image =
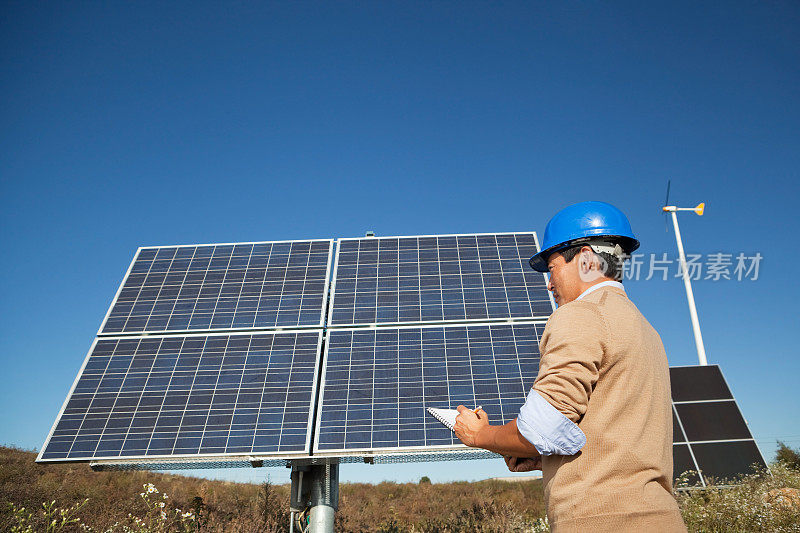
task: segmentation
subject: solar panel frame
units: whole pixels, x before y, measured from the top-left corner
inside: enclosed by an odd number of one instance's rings
[[[327,311],[328,297],[331,281],[331,270],[333,262],[335,239],[329,238],[327,239],[300,239],[223,243],[142,246],[137,249],[116,292],[96,334],[97,337],[151,334],[176,333],[194,334],[208,331],[243,332],[258,330],[316,329],[325,327],[325,316]],[[264,326],[256,325],[247,327],[203,328],[146,330],[103,332],[117,303],[134,266],[142,251],[152,249],[213,247],[242,245],[283,244],[299,243],[300,242],[328,242],[328,257],[323,288],[319,323],[315,324],[282,325]]]
[[[359,332],[391,330],[426,329],[496,327],[506,326],[510,327],[533,326],[536,333],[535,343],[537,352],[537,358],[540,358],[539,345],[546,321],[540,320],[518,321],[445,324],[407,324],[389,327],[367,328],[353,328],[329,329],[322,364],[316,415],[314,424],[315,432],[312,447],[312,453],[314,458],[337,457],[367,457],[380,458],[386,462],[397,462],[427,460],[449,460],[453,459],[445,452],[456,454],[474,454],[474,458],[490,458],[496,455],[484,450],[471,448],[461,443],[454,436],[455,444],[384,447],[324,449],[319,449],[319,443],[322,424],[323,406],[327,389],[326,384],[330,350],[330,332]],[[428,423],[438,427],[439,422],[426,412],[424,416],[423,429]],[[489,413],[494,423],[498,423],[498,416],[504,416],[500,413]],[[523,384],[526,393],[534,383],[532,379],[529,384]],[[524,377],[520,368],[520,379]],[[469,384],[474,388],[474,380]],[[517,346],[515,337],[515,351]],[[420,405],[423,411],[425,406]],[[349,409],[349,404],[344,407]],[[451,431],[443,427],[447,432]]]
[[[753,437],[746,420],[727,380],[719,365],[678,365],[669,367],[674,383],[673,369],[698,369],[695,376],[683,371],[688,379],[692,380],[696,384],[701,383],[703,378],[713,375],[721,380],[722,387],[713,387],[718,391],[716,395],[707,391],[695,391],[681,383],[680,387],[684,394],[689,394],[692,399],[676,401],[672,400],[672,406],[673,416],[677,421],[682,433],[683,440],[677,440],[673,434],[673,453],[676,447],[685,445],[687,447],[701,486],[707,486],[706,474],[702,467],[702,461],[698,459],[694,449],[694,445],[719,445],[741,443],[753,443],[763,466],[768,469],[768,465],[757,443]],[[724,403],[735,406],[736,413],[740,415],[749,435],[749,438],[728,438],[705,440],[692,440],[677,409],[683,405],[691,405],[695,406],[703,404],[716,405]],[[675,471],[674,476],[680,475],[680,472]]]
[[[332,329],[366,326],[377,327],[390,327],[407,325],[438,324],[454,324],[496,322],[505,322],[539,320],[546,320],[552,312],[556,306],[552,293],[546,289],[550,277],[545,273],[541,273],[544,281],[545,292],[550,303],[550,310],[548,314],[537,315],[532,312],[531,316],[515,317],[446,319],[428,320],[421,319],[417,321],[375,322],[355,322],[344,324],[333,324],[336,298],[336,288],[339,278],[338,273],[340,261],[341,245],[344,241],[385,240],[392,239],[470,237],[529,235],[533,237],[537,251],[541,249],[538,238],[537,233],[533,231],[527,232],[517,231],[515,232],[493,232],[471,233],[441,234],[392,236],[360,237],[348,237],[336,239],[336,248],[334,260],[332,281],[330,289],[329,309],[326,327]],[[523,265],[523,272],[526,272],[527,261]]]
[[[203,463],[210,463],[238,458],[248,461],[255,459],[279,459],[308,458],[311,450],[311,439],[313,432],[314,413],[321,360],[320,355],[323,343],[323,330],[296,329],[295,330],[198,333],[178,335],[167,334],[163,335],[110,336],[96,337],[90,347],[41,449],[37,455],[36,462],[55,463],[90,462],[94,464],[113,463],[129,464],[138,463],[141,468],[153,467],[157,468],[159,462],[170,461],[194,461],[199,469]],[[80,380],[84,373],[98,342],[110,340],[135,340],[198,337],[225,337],[268,334],[272,335],[311,334],[317,333],[317,344],[313,376],[311,386],[304,450],[300,452],[294,451],[259,452],[245,453],[236,452],[204,454],[134,455],[103,458],[91,457],[56,458],[44,458],[45,453],[75,391]]]

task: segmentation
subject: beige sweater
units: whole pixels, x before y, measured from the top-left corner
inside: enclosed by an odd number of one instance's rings
[[[557,309],[549,319],[540,343],[541,363],[534,389],[557,409],[580,427],[587,437],[587,443],[578,454],[571,456],[543,456],[543,478],[548,517],[553,531],[560,533],[574,531],[613,532],[634,531],[685,532],[685,527],[672,494],[672,420],[667,359],[660,337],[622,290],[615,287],[604,287]]]

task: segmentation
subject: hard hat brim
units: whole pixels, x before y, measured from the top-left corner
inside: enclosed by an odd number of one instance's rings
[[[549,249],[539,252],[529,259],[529,264],[533,270],[540,272],[548,272],[547,258],[557,250]]]
[[[530,258],[529,264],[533,270],[540,272],[548,272],[548,266],[547,262],[550,255],[557,252],[581,243],[590,241],[598,237],[584,237],[564,242],[539,252]],[[626,254],[630,254],[641,245],[637,239],[624,236],[613,236],[603,235],[602,238],[612,242],[618,242]]]

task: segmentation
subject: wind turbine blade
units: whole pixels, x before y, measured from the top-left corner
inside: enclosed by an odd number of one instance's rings
[[[669,204],[669,199],[671,184],[671,180],[668,180],[668,183],[666,191],[666,196],[664,206],[668,206]],[[669,224],[667,218],[668,214],[664,211],[665,231],[667,234],[669,231]]]

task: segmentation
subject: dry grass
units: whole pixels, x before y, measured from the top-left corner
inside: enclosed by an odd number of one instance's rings
[[[86,465],[36,465],[33,452],[0,447],[0,531],[10,531],[31,511],[28,531],[86,531],[76,522],[59,529],[47,529],[42,511],[42,503],[56,501],[50,516],[58,516],[58,509],[83,505],[72,514],[93,531],[179,531],[272,532],[286,531],[288,523],[288,486],[235,483],[148,472],[94,472]],[[538,521],[544,514],[541,481],[535,480],[517,483],[490,481],[441,484],[383,483],[377,484],[343,483],[340,487],[340,509],[336,516],[336,532],[417,533],[490,533],[547,531],[546,525]],[[739,479],[732,487],[695,490],[680,494],[678,500],[685,520],[691,532],[800,532],[800,472],[785,462],[772,465],[772,475],[762,472]],[[155,507],[140,495],[146,483],[151,483],[161,491],[155,494],[158,506],[162,493],[168,494],[164,508]],[[146,521],[144,527],[134,524],[136,518]],[[192,516],[181,519],[175,509]],[[168,519],[158,519],[163,508]],[[13,513],[23,506],[27,511]]]
[[[367,532],[382,531],[458,532],[463,531],[483,532],[530,531],[530,525],[537,519],[544,516],[544,505],[540,479],[526,482],[513,483],[496,481],[462,482],[443,484],[401,484],[384,482],[376,485],[366,484],[341,484],[340,511],[337,515],[337,531]]]
[[[760,472],[735,480],[734,484],[725,483],[725,487],[713,487],[702,490],[694,490],[679,494],[678,501],[685,521],[690,531],[709,533],[732,533],[767,532],[771,533],[800,532],[800,471],[795,469],[784,463],[776,462],[771,467],[771,472]]]
[[[105,531],[117,524],[118,530],[130,522],[128,515],[144,518],[150,510],[140,494],[145,484],[151,483],[168,496],[166,510],[171,511],[177,508],[196,515],[195,530],[233,532],[268,531],[286,531],[288,523],[288,486],[235,483],[148,472],[94,472],[86,464],[42,465],[34,463],[35,453],[12,448],[0,447],[0,531],[8,531],[16,519],[9,504],[29,510],[40,510],[43,502],[56,501],[57,506],[66,508],[88,499],[87,503],[76,513],[83,523],[98,531]],[[534,521],[545,514],[540,480],[512,483],[491,481],[446,484],[382,483],[378,484],[342,483],[340,487],[340,507],[337,513],[337,531],[354,532],[449,532],[472,531],[487,533],[530,530]],[[180,524],[173,523],[162,529],[180,531]],[[63,531],[79,531],[78,524],[66,526]]]

